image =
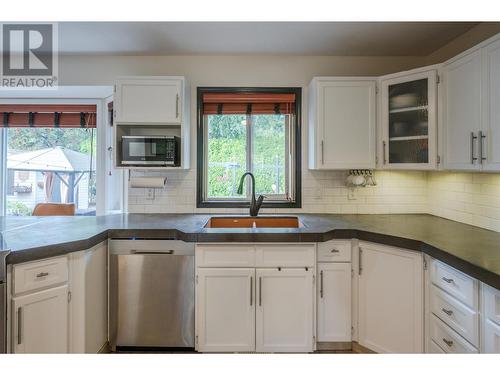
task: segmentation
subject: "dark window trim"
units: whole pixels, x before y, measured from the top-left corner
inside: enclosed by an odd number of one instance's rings
[[[279,93],[293,93],[296,95],[295,116],[295,188],[295,201],[291,202],[283,201],[268,201],[264,200],[263,208],[302,208],[301,181],[302,152],[301,144],[302,124],[301,126],[302,112],[302,87],[197,87],[197,179],[196,183],[197,193],[197,208],[249,208],[249,201],[204,201],[203,196],[204,166],[204,145],[203,112],[202,108],[203,104],[203,93],[220,92],[256,92]]]

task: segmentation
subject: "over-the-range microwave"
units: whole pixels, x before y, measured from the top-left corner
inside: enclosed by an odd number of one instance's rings
[[[152,166],[156,167],[161,166],[180,166],[180,138],[176,136],[122,136],[121,140],[122,156],[122,165]]]

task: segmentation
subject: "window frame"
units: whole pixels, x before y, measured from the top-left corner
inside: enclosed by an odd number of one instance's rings
[[[111,168],[111,157],[108,149],[108,133],[113,134],[113,129],[108,123],[107,99],[112,95],[112,86],[60,86],[57,93],[48,92],[44,93],[31,90],[20,92],[14,96],[11,90],[0,90],[0,104],[22,104],[33,105],[46,104],[50,105],[59,104],[83,104],[96,105],[96,154],[96,184],[97,188],[96,205],[96,216],[108,214],[107,204],[108,188],[108,172]],[[0,125],[0,217],[6,216],[7,186],[7,171],[3,166],[7,164],[7,129]],[[125,178],[120,176],[121,185],[119,194],[123,196],[127,193],[127,184]],[[121,212],[126,211],[126,202],[123,198]],[[112,169],[114,173],[122,174],[120,170]]]
[[[289,145],[293,147],[293,165],[289,162],[287,167],[291,169],[288,174],[289,178],[293,181],[289,184],[290,190],[295,199],[292,201],[265,199],[262,208],[301,208],[302,203],[301,186],[301,167],[302,163],[301,142],[301,120],[302,114],[301,101],[302,87],[197,87],[197,178],[196,182],[197,208],[249,208],[249,203],[248,196],[241,199],[206,199],[206,194],[205,189],[207,186],[208,157],[205,143],[208,137],[208,128],[205,123],[205,117],[203,114],[203,95],[206,93],[241,93],[260,92],[281,94],[288,93],[294,93],[296,98],[295,107],[295,112],[291,118],[294,123],[290,125],[290,120],[286,126],[286,137],[290,138],[285,150],[289,151]],[[249,192],[250,180],[246,179],[247,190]],[[251,148],[247,151],[247,155],[251,155]],[[251,160],[247,157],[247,168]],[[289,159],[289,152],[286,152],[286,158]],[[252,131],[250,127],[246,131],[248,132]]]

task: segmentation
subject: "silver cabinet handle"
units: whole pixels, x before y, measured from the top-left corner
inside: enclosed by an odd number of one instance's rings
[[[253,304],[253,278],[251,275],[250,280],[250,306],[254,305]]]
[[[363,268],[362,267],[362,254],[363,250],[359,247],[358,254],[358,275],[361,275],[362,273]]]
[[[47,272],[41,272],[37,274],[36,277],[39,278],[45,277],[49,275],[49,273]]]
[[[321,144],[321,164],[324,164],[324,142],[322,139]]]
[[[336,249],[333,249],[329,252],[334,253],[339,253],[340,251]]]
[[[386,141],[383,141],[383,164],[385,165],[387,163],[386,152]]]
[[[176,94],[176,118],[180,117],[179,116],[179,94]]]
[[[444,338],[442,339],[445,344],[450,347],[453,345],[453,341],[452,340],[448,340]]]
[[[449,316],[450,316],[454,313],[453,312],[452,310],[448,310],[444,308],[442,308],[442,311]]]
[[[477,136],[475,136],[474,132],[471,132],[470,136],[470,140],[471,158],[471,164],[475,164],[474,163],[477,159],[474,155],[474,140],[478,139],[477,138]]]
[[[262,279],[263,278],[259,277],[259,306],[263,305],[262,304]]]
[[[154,252],[155,251],[137,250],[131,250],[132,253],[138,255],[170,255],[174,254],[174,250],[169,250]]]
[[[442,280],[449,284],[454,282],[454,280],[450,278],[442,277]]]
[[[18,335],[17,339],[17,343],[19,346],[22,342],[22,307],[19,307],[17,311],[17,319],[18,327],[17,325],[18,330],[17,335]]]
[[[320,271],[320,298],[323,298],[323,271]]]
[[[482,164],[487,158],[483,156],[483,145],[484,147],[483,141],[486,137],[482,131],[479,131],[478,133],[479,151],[479,163]]]

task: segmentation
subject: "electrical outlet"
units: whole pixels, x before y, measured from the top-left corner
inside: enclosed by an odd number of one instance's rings
[[[150,188],[146,189],[146,199],[149,200],[154,200],[155,198],[155,192],[153,188]]]
[[[357,198],[355,193],[355,189],[353,188],[349,188],[348,191],[348,200],[356,200]]]

